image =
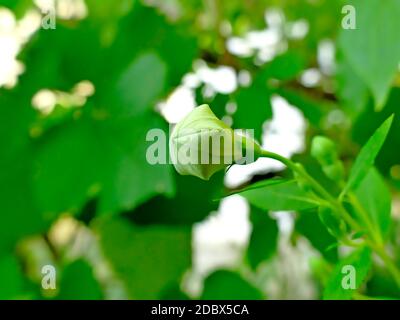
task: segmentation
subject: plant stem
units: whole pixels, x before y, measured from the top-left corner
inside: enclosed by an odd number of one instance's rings
[[[330,204],[333,210],[338,211],[345,220],[350,225],[357,230],[361,231],[357,223],[351,216],[343,207],[341,203],[322,187],[314,178],[310,176],[304,168],[296,165],[293,161],[282,156],[268,151],[262,150],[262,155],[266,157],[274,159],[280,161],[293,171],[296,172],[309,182],[310,184],[317,193]]]
[[[336,211],[353,229],[355,232],[364,231],[362,226],[350,215],[339,200],[334,197],[320,184],[301,166],[296,165],[294,162],[278,154],[263,150],[262,149],[261,156],[277,160],[284,164],[294,172],[301,176],[307,181],[317,194],[319,194],[322,198],[328,202],[332,209]],[[372,239],[366,238],[365,242],[383,261],[392,275],[400,289],[400,271],[385,250],[381,236],[378,237],[376,231],[368,217],[368,216],[365,212],[361,210],[361,216],[367,225],[369,233],[366,235]],[[357,210],[360,210],[361,205],[355,195],[351,194],[350,196],[352,204],[355,205]]]

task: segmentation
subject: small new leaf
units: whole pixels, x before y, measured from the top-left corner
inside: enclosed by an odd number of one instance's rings
[[[349,178],[346,186],[343,192],[344,195],[348,190],[352,189],[356,189],[360,183],[364,178],[374,163],[375,159],[383,145],[385,141],[391,127],[393,120],[394,115],[391,115],[375,132],[364,146],[358,156],[351,170]]]

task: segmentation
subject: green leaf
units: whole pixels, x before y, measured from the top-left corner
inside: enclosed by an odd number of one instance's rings
[[[364,0],[354,0],[347,3],[354,5],[356,10],[356,21],[357,25],[355,30],[342,29],[339,39],[339,44],[346,58],[350,64],[358,74],[365,82],[374,96],[376,109],[379,110],[383,107],[388,95],[393,80],[395,75],[398,70],[398,64],[400,60],[400,43],[398,40],[398,31],[400,28],[400,21],[398,17],[400,14],[400,2],[396,0],[386,0],[383,6],[381,0],[369,0],[367,4]]]
[[[101,159],[102,153],[101,153],[96,135],[90,122],[83,120],[81,121],[74,121],[51,131],[36,142],[37,146],[35,154],[35,162],[36,172],[34,181],[35,191],[35,197],[38,202],[39,208],[48,214],[59,213],[63,211],[76,211],[85,203],[89,193],[90,188],[95,186],[98,182],[98,174],[102,169],[100,161],[95,159]]]
[[[77,260],[67,265],[63,271],[62,276],[60,283],[60,291],[56,299],[65,300],[98,300],[102,299],[103,295],[101,288],[97,280],[94,276],[91,266],[86,262],[82,260]]]
[[[30,105],[30,101],[18,91],[6,91],[0,90],[0,147],[1,151],[0,162],[0,201],[1,205],[0,228],[0,252],[5,249],[12,249],[14,245],[21,237],[45,230],[48,226],[52,217],[44,216],[38,208],[33,189],[34,165],[34,149],[30,142],[29,130],[29,126],[34,117],[34,112]]]
[[[154,107],[156,101],[163,92],[166,80],[166,74],[167,70],[165,64],[155,52],[146,52],[135,58],[119,77],[109,96],[110,109],[120,115],[127,115],[129,116],[136,115]]]
[[[383,179],[383,178],[375,168],[371,168],[366,176],[355,191],[355,193],[362,206],[367,213],[371,220],[373,225],[377,227],[384,239],[388,238],[391,222],[391,206],[392,202],[391,198],[391,194]]]
[[[124,219],[106,219],[100,223],[98,228],[100,237],[101,246],[104,254],[112,266],[116,273],[124,283],[129,295],[130,299],[157,299],[164,293],[164,289],[172,284],[180,281],[183,274],[191,265],[191,227],[153,226],[137,226]]]
[[[238,192],[238,193],[246,198],[250,203],[259,208],[265,210],[279,211],[282,210],[302,210],[314,207],[317,205],[308,195],[308,194],[298,187],[296,180],[289,181],[281,179],[273,179],[256,183]]]
[[[50,223],[53,217],[43,215],[38,208],[36,200],[34,196],[32,179],[33,173],[32,165],[33,161],[33,157],[31,148],[23,148],[10,163],[3,167],[7,169],[1,171],[0,176],[0,200],[2,208],[2,213],[0,219],[0,252],[5,249],[12,249],[16,242],[22,237],[46,230]]]
[[[136,0],[104,0],[100,2],[96,0],[85,0],[87,7],[88,5],[89,17],[90,19],[104,23],[106,21],[114,22],[116,20],[122,15],[130,10],[133,5],[135,4]]]
[[[29,71],[21,75],[19,83],[16,89],[25,94],[29,99],[40,90],[45,88],[69,91],[79,82],[83,80],[90,80],[95,86],[97,91],[99,82],[107,79],[110,86],[110,75],[104,76],[103,67],[114,64],[107,61],[106,65],[104,55],[105,51],[100,42],[99,35],[99,30],[95,29],[86,19],[81,22],[73,26],[67,26],[61,23],[57,23],[57,29],[52,32],[46,29],[40,28],[32,39],[31,43],[25,47],[21,54],[21,58]],[[48,43],[51,43],[52,50],[48,50]]]
[[[252,223],[252,231],[250,237],[249,244],[247,250],[247,258],[251,267],[255,270],[260,263],[269,259],[275,254],[277,247],[279,230],[278,229],[277,222],[273,219],[269,217],[268,213],[267,213],[252,206],[250,219]]]
[[[152,165],[148,163],[146,156],[146,152],[151,143],[146,141],[146,136],[149,130],[157,128],[167,132],[166,124],[159,116],[153,113],[148,113],[137,117],[119,118],[111,118],[103,122],[100,122],[97,131],[98,137],[103,145],[102,152],[104,166],[100,174],[102,185],[99,207],[99,213],[114,213],[123,210],[130,210],[143,203],[159,193],[168,196],[174,195],[175,187],[172,173],[172,169],[169,165],[161,164]]]
[[[118,25],[118,31],[113,44],[109,51],[110,56],[107,62],[109,65],[105,66],[105,71],[113,74],[116,70],[123,71],[137,53],[150,50],[156,51],[161,58],[168,66],[167,75],[167,84],[172,87],[179,85],[183,75],[189,71],[192,65],[193,60],[197,55],[197,41],[187,29],[181,28],[179,24],[171,24],[166,21],[166,17],[159,13],[153,8],[142,4],[138,1],[135,1],[133,10],[122,19]],[[109,85],[109,83],[106,76],[103,84],[106,89]],[[154,81],[153,85],[158,81]]]
[[[297,232],[298,232],[307,238],[315,249],[316,249],[321,253],[324,258],[330,262],[335,262],[338,260],[338,256],[336,247],[338,243],[336,238],[331,235],[325,227],[319,218],[316,208],[300,212],[296,220],[295,228]]]
[[[339,54],[337,64],[337,70],[336,77],[338,85],[337,94],[346,111],[352,118],[356,118],[358,115],[364,111],[369,97],[369,92],[368,88],[361,78],[357,74],[353,69],[349,63],[344,59],[342,54]]]
[[[267,120],[272,118],[271,94],[268,89],[265,82],[261,79],[255,78],[250,87],[240,89],[236,96],[237,110],[233,116],[234,122],[233,124],[235,128],[246,129],[250,129],[254,130],[254,138],[261,141],[263,123]]]
[[[244,279],[238,274],[234,272],[226,270],[218,270],[213,273],[206,278],[204,282],[204,288],[201,297],[202,300],[259,300],[263,299],[261,292]]]
[[[156,113],[148,112],[138,116],[109,118],[102,120],[94,120],[86,117],[66,124],[41,137],[37,143],[35,186],[35,194],[40,207],[44,212],[53,214],[65,211],[77,212],[91,197],[99,195],[98,213],[113,213],[123,210],[129,210],[142,203],[157,194],[165,194],[169,196],[174,193],[174,185],[171,167],[164,165],[150,165],[146,158],[147,147],[151,144],[146,142],[146,135],[149,130],[154,128],[167,129],[164,122]]]
[[[7,300],[18,299],[22,298],[24,286],[23,288],[23,276],[21,268],[17,260],[12,255],[0,256],[0,300]]]
[[[364,178],[373,164],[374,164],[375,159],[383,145],[389,132],[394,116],[392,115],[378,128],[361,150],[350,172],[349,178],[343,193],[350,189],[355,189]]]
[[[381,113],[376,113],[373,109],[372,103],[369,103],[366,109],[357,119],[353,124],[351,133],[353,141],[360,145],[364,145],[369,138],[373,133],[390,115],[394,114],[392,125],[384,144],[375,161],[375,166],[383,176],[390,176],[392,167],[400,164],[400,159],[398,156],[398,150],[400,150],[400,110],[399,106],[400,96],[400,88],[393,88],[384,109]]]
[[[325,288],[323,298],[330,300],[342,300],[351,299],[353,294],[360,289],[367,276],[371,266],[371,252],[369,248],[362,248],[343,259],[337,264],[329,278]],[[354,278],[355,290],[346,286],[352,282],[347,280],[354,275],[355,279]]]

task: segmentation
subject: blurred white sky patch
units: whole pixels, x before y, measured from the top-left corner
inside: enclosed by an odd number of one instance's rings
[[[255,56],[255,59],[261,63],[264,63],[273,59],[277,55],[285,50],[286,47],[282,38],[282,35],[279,29],[273,29],[269,28],[264,30],[258,31],[251,31],[243,37],[232,37],[228,39],[226,44],[228,51],[237,56],[242,57],[248,57]]]
[[[286,28],[286,34],[289,39],[299,40],[304,38],[307,34],[309,30],[309,24],[307,20],[303,19],[296,21],[287,23]]]
[[[232,67],[224,66],[220,66],[216,68],[210,68],[207,63],[201,60],[199,60],[194,63],[194,71],[185,75],[182,80],[181,85],[176,88],[167,98],[167,99],[157,104],[157,108],[168,122],[174,124],[183,119],[190,111],[196,107],[195,90],[199,87],[204,84],[202,93],[204,97],[212,98],[217,93],[226,94],[230,94],[236,91],[238,87],[238,76]]]
[[[265,20],[267,25],[266,29],[250,31],[241,37],[237,36],[231,37],[227,39],[226,46],[228,51],[233,54],[240,57],[250,57],[254,56],[254,60],[255,64],[260,65],[272,60],[276,56],[286,51],[288,46],[287,39],[301,39],[305,37],[310,29],[307,21],[303,19],[291,22],[287,22],[282,11],[278,9],[273,8],[265,11]]]
[[[199,77],[194,73],[189,73],[184,76],[182,81],[184,86],[191,89],[195,89],[199,87],[201,85],[201,81]]]
[[[189,112],[195,108],[196,103],[193,91],[191,89],[184,86],[180,86],[175,89],[167,99],[167,100],[158,104],[158,108],[161,112],[161,113],[168,122],[173,124],[177,123],[185,117]]]
[[[228,94],[232,93],[237,90],[238,85],[237,76],[235,71],[232,67],[226,66],[219,66],[215,69],[208,67],[206,63],[202,61],[198,61],[195,65],[195,72],[200,81],[207,85],[214,91],[218,93],[224,94]]]
[[[21,20],[17,21],[14,14],[11,10],[4,8],[0,8],[0,83],[0,87],[11,88],[15,86],[18,80],[18,76],[22,74],[25,69],[23,63],[17,60],[17,57],[23,45],[27,42],[29,38],[37,29],[40,25],[41,15],[33,10],[28,11]]]
[[[336,53],[335,46],[333,41],[328,39],[326,39],[321,41],[318,45],[317,58],[319,66],[322,72],[323,73],[327,75],[331,75],[334,73],[335,69],[335,57]]]
[[[85,0],[34,0],[34,2],[38,8],[42,11],[43,15],[54,11],[59,18],[67,20],[72,19],[82,19],[86,17],[88,13],[88,10],[84,1]]]
[[[279,229],[284,236],[289,236],[292,232],[294,228],[294,222],[293,215],[291,212],[283,211],[276,211],[278,212],[273,212],[272,211],[271,216],[277,220]]]
[[[211,213],[209,217],[204,221],[193,226],[193,270],[189,273],[185,282],[185,286],[189,293],[195,295],[200,293],[203,278],[215,269],[224,268],[231,268],[237,266],[247,245],[251,230],[251,226],[249,222],[249,206],[246,200],[242,197],[238,195],[234,195],[221,200],[218,212]]]
[[[249,211],[249,207],[245,199],[238,195],[234,195],[221,200],[218,214],[214,213],[209,216],[204,222],[196,224],[194,228],[194,243],[202,245],[204,252],[197,252],[195,259],[196,264],[200,269],[197,271],[207,271],[211,267],[215,267],[217,263],[223,266],[231,265],[221,256],[221,261],[213,261],[212,266],[207,264],[211,261],[205,256],[213,253],[208,250],[209,248],[211,251],[221,245],[225,246],[225,250],[229,250],[229,248],[241,247],[247,243],[251,228],[248,221]],[[209,247],[206,251],[204,247]],[[237,210],[232,210],[233,207]]]
[[[310,88],[318,86],[320,84],[322,77],[320,70],[316,68],[311,68],[304,71],[303,72],[300,77],[300,81],[302,85],[308,88]]]

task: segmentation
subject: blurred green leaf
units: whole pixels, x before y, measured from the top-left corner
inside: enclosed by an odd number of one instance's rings
[[[244,279],[238,274],[234,272],[226,270],[218,270],[213,273],[206,278],[204,282],[204,288],[201,297],[202,300],[260,300],[264,298],[261,292]]]
[[[341,53],[338,58],[337,74],[336,77],[338,85],[337,94],[340,100],[345,107],[347,112],[352,118],[356,118],[365,108],[368,101],[369,96],[369,92],[367,86],[363,81],[356,73],[352,68],[350,64],[344,59]]]
[[[115,84],[110,91],[110,97],[106,100],[110,105],[109,109],[121,116],[132,116],[142,113],[146,110],[151,109],[164,90],[166,78],[166,66],[159,56],[153,52],[143,53],[132,61],[119,77]]]
[[[117,274],[123,282],[131,299],[155,299],[159,298],[165,288],[174,283],[179,282],[183,274],[191,265],[191,227],[153,226],[137,226],[124,219],[107,219],[99,224],[98,231],[103,252]]]
[[[33,165],[33,149],[30,144],[29,125],[34,117],[34,113],[25,97],[20,95],[14,91],[6,91],[0,90],[0,146],[1,150],[0,163],[1,168],[0,173],[0,200],[2,207],[2,212],[0,226],[0,252],[5,249],[12,249],[16,241],[22,237],[37,232],[39,232],[47,227],[47,222],[38,209],[33,193],[32,179],[34,170]]]
[[[271,94],[266,85],[264,77],[253,79],[253,83],[248,87],[241,88],[238,92],[236,96],[237,109],[233,116],[235,128],[246,129],[250,129],[254,130],[254,137],[261,142],[262,129],[263,123],[272,117]]]
[[[164,164],[151,165],[146,158],[146,152],[151,143],[146,141],[146,136],[149,130],[156,128],[160,129],[167,134],[167,130],[165,122],[160,117],[153,113],[146,113],[139,117],[117,118],[111,118],[99,123],[97,133],[103,145],[102,155],[104,163],[104,167],[100,174],[103,183],[99,205],[99,213],[114,213],[120,211],[129,210],[146,201],[157,194],[162,194],[169,196],[174,195],[175,189],[171,167]]]
[[[313,247],[318,250],[327,261],[335,263],[338,259],[338,251],[336,247],[338,244],[337,239],[330,234],[321,221],[318,216],[318,213],[316,209],[311,209],[304,211],[300,212],[296,220],[295,229],[296,231],[306,237],[310,242]]]
[[[287,51],[287,52],[276,57],[265,67],[264,74],[270,78],[273,78],[278,80],[285,81],[293,79],[297,76],[304,70],[305,64],[303,57],[295,51]]]
[[[397,151],[400,147],[400,111],[398,107],[400,99],[400,88],[393,88],[389,97],[389,99],[384,109],[380,113],[376,113],[373,109],[372,103],[369,103],[362,114],[357,119],[353,126],[351,134],[352,134],[352,139],[360,145],[365,144],[376,129],[378,127],[389,117],[394,114],[392,125],[384,144],[375,161],[375,165],[382,174],[386,176],[390,176],[390,172],[392,167],[400,164],[400,159]]]
[[[74,212],[80,208],[85,202],[89,194],[90,188],[94,187],[96,183],[99,183],[97,176],[102,169],[99,159],[101,159],[102,155],[99,148],[98,140],[90,122],[84,120],[82,121],[74,121],[63,126],[53,130],[37,142],[36,163],[37,172],[35,176],[35,194],[40,208],[47,213],[58,213],[70,210]]]
[[[0,7],[5,7],[13,11],[17,18],[20,18],[26,12],[28,8],[32,6],[32,1],[30,0],[0,0]]]
[[[377,267],[369,280],[367,284],[367,295],[374,297],[382,297],[382,296],[395,298],[400,299],[400,292],[398,288],[391,275],[385,269],[381,267]]]
[[[398,151],[400,147],[398,68],[400,49],[397,39],[399,4],[394,0],[349,1],[356,6],[357,30],[339,30],[344,1],[262,0],[244,2],[240,0],[222,1],[182,0],[163,1],[125,0],[84,0],[88,15],[81,19],[59,4],[56,30],[37,29],[30,37],[28,29],[36,23],[31,8],[39,13],[41,5],[28,0],[0,0],[3,35],[0,66],[0,199],[2,214],[0,220],[0,299],[51,298],[40,286],[42,263],[59,264],[61,256],[84,249],[81,242],[70,241],[69,223],[63,219],[52,225],[64,211],[97,231],[103,251],[97,266],[79,259],[60,268],[59,299],[99,299],[114,296],[107,278],[95,279],[104,262],[110,265],[126,290],[129,299],[190,299],[183,289],[193,285],[191,277],[181,280],[191,266],[192,254],[191,231],[194,224],[200,222],[218,208],[220,196],[236,190],[225,190],[223,171],[209,182],[177,175],[169,164],[150,165],[146,158],[147,146],[146,133],[156,127],[167,133],[167,122],[157,113],[157,105],[182,86],[195,93],[195,101],[209,103],[219,117],[232,116],[235,128],[254,129],[260,141],[264,123],[272,118],[271,97],[278,94],[303,113],[308,125],[305,141],[316,135],[327,135],[340,146],[341,158],[346,166],[354,164],[347,189],[355,192],[372,223],[381,232],[396,264],[400,255],[397,236],[398,222],[390,216],[391,203],[396,204],[398,195],[386,186],[385,182],[400,186]],[[321,255],[312,264],[317,286],[326,282],[332,263],[351,262],[357,266],[357,281],[364,277],[370,264],[369,253],[357,252],[338,262],[339,242],[326,229],[338,237],[340,229],[332,215],[318,216],[319,201],[299,188],[295,180],[268,180],[277,173],[253,176],[252,181],[264,180],[240,191],[251,203],[250,217],[253,228],[244,261],[256,275],[220,270],[206,277],[202,298],[262,299],[264,295],[255,287],[264,288],[265,283],[249,281],[259,278],[260,265],[275,254],[279,235],[276,222],[268,216],[267,211],[293,210],[295,217],[294,243],[302,234]],[[235,69],[240,85],[234,93],[207,96],[204,89],[207,81],[196,70],[199,61],[216,70],[222,66]],[[355,297],[397,297],[398,290],[384,265],[377,263],[366,286]],[[57,101],[51,115],[32,108],[33,98],[41,89],[76,95],[75,99],[63,97],[67,101],[87,101],[84,105]],[[333,196],[340,194],[340,186],[326,178],[307,150],[293,156]],[[354,293],[341,292],[333,273],[325,293],[327,297],[351,298]],[[320,70],[319,79],[315,86],[308,86],[301,75],[307,69]],[[2,82],[15,70],[20,72],[16,86],[11,89]],[[395,114],[389,133],[390,120],[373,135],[374,130],[391,114]],[[93,85],[94,92],[79,90],[82,80]],[[246,87],[240,76],[248,71],[253,81]],[[357,146],[370,139],[355,162]],[[233,52],[250,46],[249,54],[238,55]],[[179,94],[167,101],[180,106]],[[353,239],[367,236],[366,231],[352,234]],[[237,102],[236,112],[226,104]],[[271,48],[271,60],[265,59]],[[108,295],[101,291],[104,283]]]
[[[176,173],[174,174],[174,178],[176,186],[176,193],[174,197],[168,197],[164,195],[157,196],[142,204],[133,210],[124,213],[130,220],[140,225],[153,224],[178,225],[190,225],[202,221],[213,211],[218,209],[219,202],[214,200],[222,193],[223,185],[222,186],[224,172],[220,172],[215,175],[208,181],[204,181],[196,177],[186,176],[182,176]]]
[[[392,206],[391,194],[382,177],[375,168],[371,168],[356,190],[355,193],[361,204],[371,220],[373,225],[377,227],[384,239],[388,237],[390,229],[391,219],[391,204]]]
[[[24,282],[23,277],[22,270],[16,258],[10,255],[6,255],[4,256],[0,256],[0,300],[4,300],[21,299],[24,294]]]
[[[97,280],[94,275],[91,267],[86,261],[82,260],[76,260],[65,267],[62,273],[62,277],[59,285],[60,289],[57,299],[64,300],[100,300],[103,296],[101,288]]]
[[[100,1],[94,0],[85,0],[86,5],[88,6],[89,14],[90,19],[99,20],[99,22],[118,20],[119,17],[125,14],[131,10],[133,5],[135,4],[136,0],[104,0]]]
[[[260,263],[269,259],[276,253],[278,241],[278,235],[279,231],[278,228],[277,223],[274,219],[270,218],[267,212],[258,209],[253,206],[251,208],[250,218],[252,225],[252,231],[250,237],[249,244],[247,250],[247,258],[251,267],[255,270]]]
[[[346,234],[346,225],[343,220],[339,217],[335,215],[331,208],[325,207],[319,207],[318,214],[321,221],[331,235],[339,239],[343,238]]]

